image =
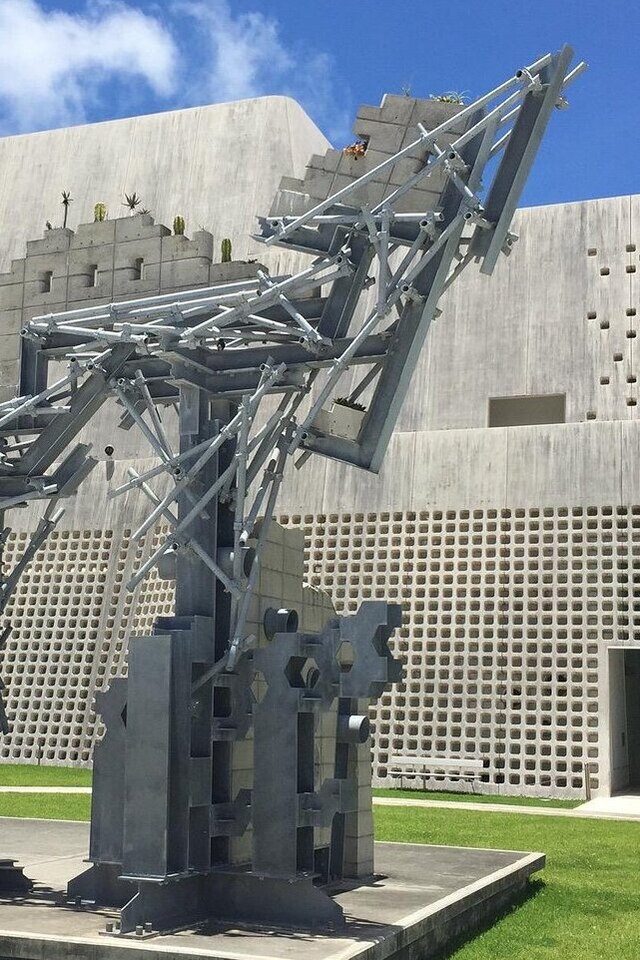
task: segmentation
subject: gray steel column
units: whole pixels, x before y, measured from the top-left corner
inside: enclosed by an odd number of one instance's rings
[[[169,838],[171,831],[169,812],[170,769],[173,765],[170,749],[171,723],[172,635],[133,638],[130,645],[127,713],[126,770],[124,808],[123,874],[137,876],[164,877],[169,871]]]
[[[171,822],[175,830],[172,840],[177,858],[182,850],[189,850],[185,868],[206,869],[214,863],[227,863],[229,858],[229,838],[223,836],[210,838],[210,804],[231,801],[230,779],[232,743],[212,738],[214,718],[226,705],[221,702],[226,691],[215,691],[210,680],[198,689],[191,703],[191,692],[184,691],[178,699],[189,698],[189,728],[182,731],[174,730],[172,752],[174,759],[171,778]],[[178,553],[176,567],[176,598],[175,613],[178,620],[200,616],[210,618],[214,628],[210,639],[213,659],[218,660],[226,650],[230,634],[230,597],[205,563],[188,548]],[[213,404],[205,391],[183,384],[180,395],[180,453],[206,440],[215,437],[235,412],[230,403],[223,401]],[[233,544],[233,512],[215,496],[208,504],[205,512],[195,518],[186,531],[216,562],[219,552]],[[190,805],[190,771],[192,758],[197,758],[201,765],[209,760],[211,793],[206,804]],[[207,463],[197,479],[195,492],[201,495],[214,484],[233,456],[233,443],[228,443]],[[178,500],[179,520],[192,510],[192,503],[184,496]],[[191,683],[206,669],[205,665],[192,669]]]
[[[187,550],[178,554],[176,569],[176,588],[175,617],[190,617],[196,615],[216,617],[216,579],[210,570],[193,552]],[[182,385],[180,392],[180,453],[184,453],[204,440],[211,438],[219,431],[209,414],[209,397],[197,387]],[[217,498],[208,505],[206,518],[202,513],[194,519],[188,530],[188,535],[194,539],[215,559],[217,550]],[[219,455],[215,454],[197,477],[204,490],[217,479]],[[180,521],[191,509],[192,505],[185,495],[178,499],[178,513]]]

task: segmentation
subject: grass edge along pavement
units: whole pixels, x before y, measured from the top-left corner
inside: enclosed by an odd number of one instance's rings
[[[92,771],[89,769],[58,766],[27,764],[0,764],[0,786],[61,786],[65,787],[78,786],[86,787],[92,785]]]
[[[636,960],[640,955],[640,913],[637,889],[638,866],[640,862],[640,823],[545,817],[543,827],[538,818],[507,813],[395,806],[374,807],[375,832],[378,840],[544,852],[547,857],[547,866],[531,883],[527,894],[497,921],[444,955],[459,960]]]
[[[90,817],[91,799],[90,794],[43,794],[35,793],[29,794],[1,793],[0,798],[0,817],[10,817],[14,818],[88,821]]]
[[[71,787],[78,786],[87,787],[92,785],[92,773],[91,769],[58,766],[26,764],[0,764],[0,786],[52,786]],[[465,791],[447,791],[386,788],[375,788],[372,795],[383,797],[485,803],[564,808],[571,809],[583,804],[584,800],[563,800],[517,796],[482,794]]]
[[[540,807],[548,809],[556,808],[561,809],[575,809],[584,803],[584,799],[574,800],[550,799],[534,797],[481,794],[469,792],[453,792],[433,790],[425,790],[390,788],[374,788],[372,792],[374,797],[380,797],[398,799],[425,800],[474,803]]]

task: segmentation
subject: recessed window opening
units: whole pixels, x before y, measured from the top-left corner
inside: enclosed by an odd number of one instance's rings
[[[43,291],[41,292],[48,293],[52,292],[52,285],[53,271],[45,271],[42,277]]]
[[[134,261],[134,280],[140,280],[144,279],[144,258],[140,257]]]
[[[562,423],[566,421],[566,394],[551,394],[549,395],[537,395],[489,398],[488,427],[499,427],[554,423]]]
[[[89,282],[89,287],[96,287],[98,284],[98,268],[97,264],[92,264],[88,266]]]

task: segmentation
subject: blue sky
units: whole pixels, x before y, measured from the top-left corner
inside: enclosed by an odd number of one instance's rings
[[[297,98],[337,147],[349,142],[351,122],[359,103],[378,103],[384,91],[399,93],[408,84],[416,97],[455,89],[474,99],[544,52],[570,42],[591,67],[570,91],[571,110],[555,115],[522,201],[529,205],[639,192],[638,148],[640,121],[638,54],[640,31],[638,0],[577,0],[486,0],[482,5],[469,0],[249,0],[171,0],[161,3],[144,0],[0,0],[0,135],[252,96],[285,93]]]

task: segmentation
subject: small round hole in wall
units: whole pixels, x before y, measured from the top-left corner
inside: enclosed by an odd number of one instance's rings
[[[627,406],[636,406],[637,404],[637,399],[633,397],[631,397],[626,400]]]
[[[610,274],[610,268],[608,267],[602,267],[600,270],[600,275],[603,276],[609,276]]]
[[[609,329],[610,324],[608,320],[602,320],[600,323],[600,328],[604,330]]]
[[[603,385],[609,385],[610,383],[610,378],[607,376],[604,376],[600,377],[600,384]]]
[[[109,444],[109,445],[105,446],[104,451],[107,457],[112,457],[114,452],[114,448],[113,446]]]

